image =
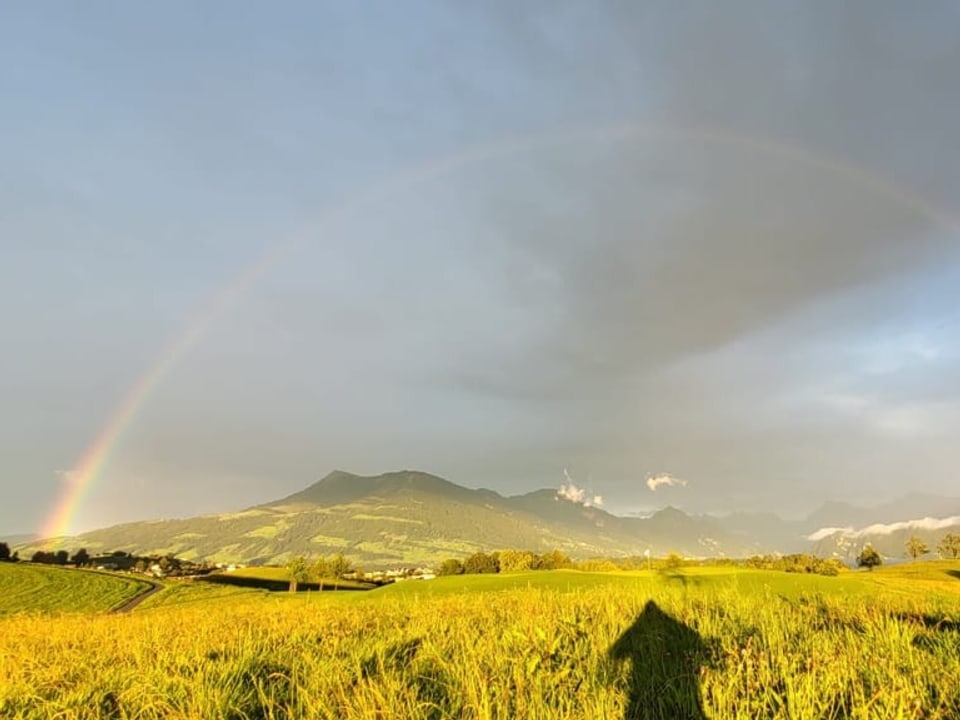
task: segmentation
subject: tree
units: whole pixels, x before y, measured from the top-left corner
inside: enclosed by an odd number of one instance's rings
[[[682,556],[675,552],[670,552],[662,562],[662,567],[667,570],[673,570],[681,568],[684,564],[684,560]]]
[[[4,542],[0,542],[0,561],[6,562],[11,560],[11,552],[8,543]]]
[[[882,560],[879,554],[870,544],[865,545],[857,559],[857,565],[860,567],[865,567],[869,570],[872,570],[873,568],[882,564]]]
[[[960,555],[960,536],[953,533],[947,533],[941,540],[937,548],[939,554],[944,558],[957,559]]]
[[[322,593],[324,579],[331,575],[330,564],[328,560],[321,556],[315,560],[311,568],[311,576],[318,584],[319,589]]]
[[[346,559],[342,553],[339,553],[331,559],[329,563],[330,572],[334,578],[341,578],[352,570],[352,564]]]
[[[305,557],[299,555],[292,558],[288,565],[288,569],[290,576],[289,592],[296,592],[299,583],[306,582],[309,578],[309,566]]]
[[[338,589],[339,580],[351,571],[352,567],[351,563],[344,557],[342,553],[339,553],[329,560],[329,570],[334,579],[334,590]]]
[[[88,552],[85,548],[81,548],[73,555],[70,561],[73,564],[78,567],[82,567],[86,565],[90,562],[90,557]]]
[[[510,572],[527,570],[531,568],[534,560],[534,555],[531,551],[504,550],[499,553],[500,572]]]
[[[438,576],[444,576],[459,575],[464,573],[464,565],[460,560],[453,558],[442,561],[437,573]]]
[[[540,558],[539,564],[541,569],[550,570],[568,568],[572,566],[572,562],[569,557],[559,550],[555,548],[553,551],[543,554]]]
[[[905,545],[907,555],[908,555],[915,561],[922,555],[927,554],[929,551],[928,545],[918,537],[914,535],[908,539]]]
[[[499,569],[495,558],[483,552],[478,552],[468,557],[464,562],[464,572],[468,574],[480,574],[497,573]]]

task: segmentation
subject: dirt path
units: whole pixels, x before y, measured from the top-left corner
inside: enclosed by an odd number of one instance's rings
[[[132,598],[123,604],[115,608],[110,612],[113,614],[126,613],[131,611],[149,597],[155,594],[164,588],[162,584],[151,581],[146,581],[150,583],[150,587],[140,594]]]

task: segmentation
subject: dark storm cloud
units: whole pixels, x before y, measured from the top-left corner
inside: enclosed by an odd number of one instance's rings
[[[957,207],[960,191],[955,138],[960,112],[954,69],[960,61],[960,42],[955,31],[960,22],[960,8],[952,2],[925,3],[922,10],[895,2],[826,4],[757,2],[658,4],[611,2],[589,7],[574,3],[518,8],[512,3],[487,16],[520,68],[532,68],[543,88],[567,88],[567,112],[573,118],[585,107],[607,116],[614,107],[622,117],[641,117],[657,124],[722,128],[780,139],[844,158],[910,185],[936,203]]]
[[[505,393],[536,386],[552,378],[557,382],[613,379],[653,368],[685,354],[703,352],[760,329],[807,305],[856,288],[879,283],[951,258],[956,245],[949,228],[912,201],[825,160],[809,160],[787,151],[760,149],[749,141],[650,134],[588,143],[570,158],[565,147],[536,148],[506,162],[490,164],[489,175],[472,188],[472,196],[484,199],[464,221],[493,229],[495,247],[484,246],[481,252],[498,254],[500,264],[491,264],[491,285],[520,306],[539,304],[541,321],[551,332],[517,342],[509,358],[527,369]],[[496,373],[491,373],[477,385],[496,385]],[[513,172],[516,163],[525,166],[518,178]]]

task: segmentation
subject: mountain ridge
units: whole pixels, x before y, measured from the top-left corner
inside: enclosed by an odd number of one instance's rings
[[[283,563],[295,554],[315,555],[342,552],[356,562],[371,566],[434,562],[475,552],[510,548],[543,551],[559,549],[574,557],[679,553],[691,556],[745,556],[760,553],[814,551],[849,559],[850,539],[838,544],[810,537],[823,528],[820,522],[833,519],[849,527],[871,510],[844,503],[827,503],[803,521],[785,521],[770,513],[732,513],[725,516],[693,515],[669,505],[645,517],[617,516],[598,506],[576,503],[552,488],[505,496],[486,488],[468,488],[427,472],[406,470],[364,476],[337,469],[296,493],[241,510],[180,519],[125,523],[58,540],[29,543],[20,554],[36,549],[87,547],[90,552],[119,550],[176,554],[186,559],[226,562]],[[917,495],[908,506],[919,508],[924,502],[953,508],[951,499]],[[879,506],[876,516],[886,517],[895,503]]]

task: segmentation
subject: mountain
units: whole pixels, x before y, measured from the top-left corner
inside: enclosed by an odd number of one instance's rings
[[[889,559],[906,559],[906,541],[914,535],[926,543],[931,553],[935,555],[937,546],[944,536],[949,533],[960,535],[960,514],[951,516],[938,518],[927,517],[890,523],[876,523],[860,528],[825,528],[809,536],[814,544],[813,549],[816,554],[826,557],[836,557],[851,563],[855,561],[865,545],[872,545],[882,557]]]
[[[845,502],[830,501],[825,503],[807,517],[803,525],[812,531],[820,528],[833,527],[848,527],[861,526],[867,524],[875,517],[879,521],[880,511],[876,509],[869,509],[855,506]]]
[[[623,517],[561,497],[556,490],[544,489],[509,497],[487,489],[469,489],[427,472],[407,471],[361,476],[338,470],[297,493],[241,511],[181,519],[128,523],[86,533],[77,537],[18,545],[23,558],[39,548],[76,550],[83,546],[91,553],[120,550],[142,553],[173,553],[183,558],[218,562],[283,563],[295,554],[328,555],[340,552],[367,568],[430,563],[475,552],[510,548],[543,551],[559,549],[573,557],[642,555],[648,549],[655,555],[677,552],[688,556],[744,556],[774,552],[809,552],[853,561],[866,541],[888,557],[903,556],[903,544],[910,534],[919,534],[933,549],[952,521],[942,527],[931,521],[904,521],[910,517],[945,517],[946,512],[960,517],[960,499],[918,494],[868,509],[844,503],[827,503],[804,520],[786,521],[769,513],[735,513],[721,517],[688,514],[675,507],[664,508],[647,517]]]
[[[388,473],[376,476],[359,476],[337,469],[304,490],[265,505],[269,507],[308,505],[338,505],[359,501],[366,497],[395,494],[399,492],[420,493],[451,500],[474,501],[482,491],[468,489],[431,474],[417,471],[407,471]]]
[[[810,543],[810,551],[822,557],[835,557],[853,563],[865,545],[870,543],[885,559],[905,559],[905,543],[910,536],[915,535],[925,541],[933,554],[941,538],[949,532],[960,535],[960,499],[923,493],[910,493],[898,499],[868,508],[861,508],[845,503],[827,503],[809,517],[801,524]]]
[[[934,517],[939,518],[960,515],[960,499],[924,493],[910,493],[892,501],[871,507],[858,507],[848,503],[838,502],[827,502],[808,517],[803,524],[808,530],[808,534],[822,528],[857,528],[879,523],[888,524],[907,521],[912,518]]]
[[[738,541],[752,548],[756,555],[776,550],[784,553],[805,552],[809,550],[810,541],[806,537],[809,533],[810,521],[787,521],[772,513],[737,512],[716,518],[717,524]]]
[[[282,563],[295,554],[317,555],[341,552],[355,562],[371,567],[415,563],[430,563],[475,552],[511,548],[546,551],[558,548],[573,557],[641,555],[647,548],[657,555],[673,551],[688,555],[744,554],[750,548],[709,518],[689,516],[671,507],[646,518],[624,518],[562,498],[553,489],[506,497],[488,489],[469,489],[424,472],[405,471],[365,477],[337,470],[303,490],[283,498],[237,512],[182,519],[126,523],[48,544],[44,547],[87,548],[89,552],[124,550],[141,553],[173,553],[185,559],[204,559],[216,562]]]

